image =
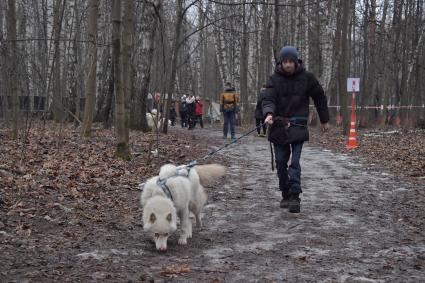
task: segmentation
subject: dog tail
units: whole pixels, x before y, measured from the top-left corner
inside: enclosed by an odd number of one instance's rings
[[[201,185],[203,186],[207,186],[211,185],[219,178],[225,175],[225,171],[226,171],[224,166],[217,164],[209,164],[205,165],[198,165],[194,167],[199,176]]]

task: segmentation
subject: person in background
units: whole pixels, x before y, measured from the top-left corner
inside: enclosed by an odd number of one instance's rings
[[[169,116],[170,116],[171,126],[175,126],[176,122],[177,112],[176,114],[175,103],[177,102],[173,101],[171,105]]]
[[[203,104],[200,97],[198,95],[195,100],[195,119],[193,127],[195,127],[197,122],[199,121],[201,128],[203,128],[203,122],[202,118],[203,114]]]
[[[181,120],[181,127],[184,128],[188,126],[187,119],[187,110],[186,95],[183,95],[181,98],[179,112]]]
[[[195,97],[194,95],[190,95],[186,98],[187,110],[188,128],[188,130],[192,130],[194,128],[195,112]]]
[[[236,139],[236,132],[235,127],[236,117],[235,117],[238,105],[238,96],[230,82],[225,83],[225,90],[220,95],[220,110],[223,114],[224,121],[223,128],[223,139],[227,139],[228,131],[230,125],[231,138],[232,140]]]
[[[257,97],[257,102],[255,110],[255,115],[257,131],[257,135],[260,137],[265,137],[266,135],[267,126],[268,125],[264,124],[264,116],[262,112],[262,100],[264,95],[265,87],[267,85],[263,85]],[[262,134],[261,132],[262,129]]]

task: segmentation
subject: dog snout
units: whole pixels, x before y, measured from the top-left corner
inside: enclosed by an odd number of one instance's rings
[[[158,247],[157,249],[162,252],[163,252],[167,251],[167,247],[165,246],[163,247]]]

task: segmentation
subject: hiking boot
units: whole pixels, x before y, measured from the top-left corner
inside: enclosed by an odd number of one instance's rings
[[[298,195],[291,195],[290,199],[289,200],[289,212],[292,213],[300,213],[300,199]]]
[[[281,201],[280,202],[280,208],[289,208],[289,205],[290,201],[289,197],[283,197]]]

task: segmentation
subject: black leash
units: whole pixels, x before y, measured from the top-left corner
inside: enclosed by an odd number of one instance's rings
[[[271,157],[271,161],[272,171],[274,171],[274,154],[272,142],[268,142],[270,143]]]
[[[233,140],[231,141],[233,142],[228,143],[221,147],[209,153],[203,157],[198,159],[194,160],[187,165],[189,168],[194,166],[198,164],[198,162],[206,159],[212,156],[218,152],[233,144],[237,143],[238,141],[247,136],[258,129],[262,129],[260,128],[267,124],[266,123],[266,122],[263,123],[248,132]]]

